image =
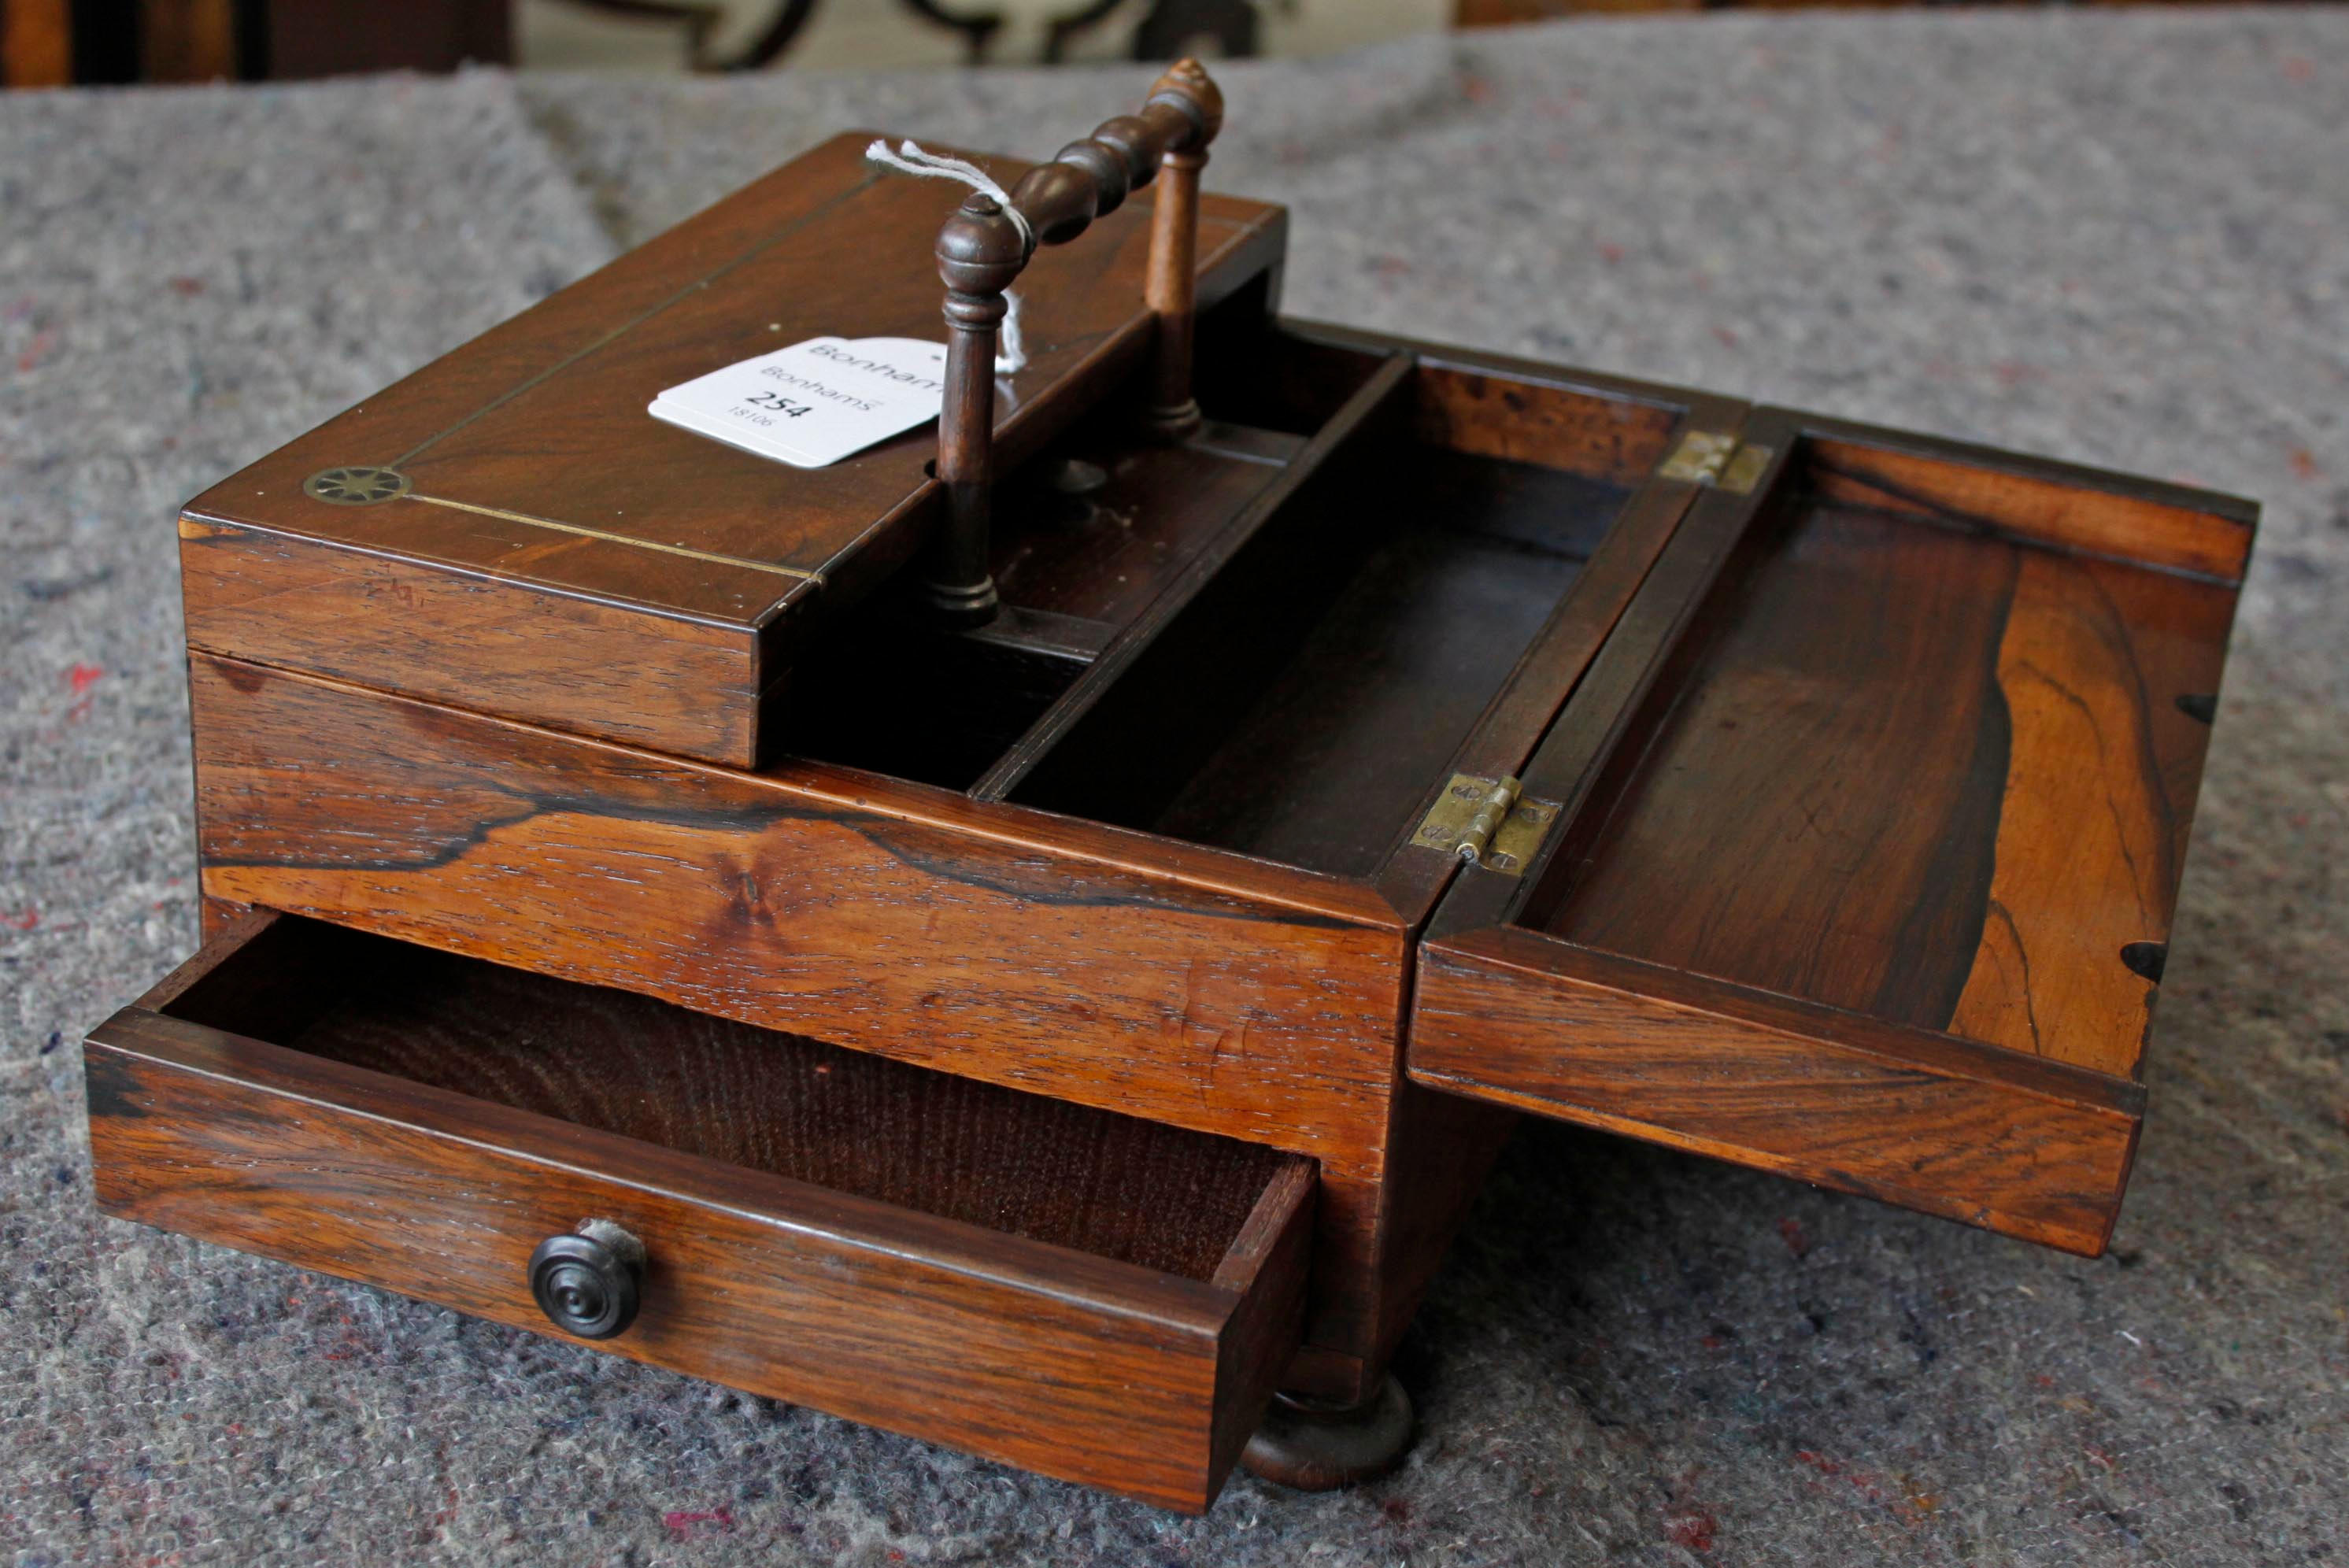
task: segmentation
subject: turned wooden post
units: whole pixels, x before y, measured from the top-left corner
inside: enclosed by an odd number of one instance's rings
[[[947,520],[932,550],[925,587],[934,606],[954,624],[983,624],[993,617],[999,603],[988,561],[993,459],[992,424],[998,331],[1009,310],[1003,294],[1026,263],[1028,248],[1019,229],[992,197],[975,192],[942,231],[937,249],[941,276],[948,286],[943,311],[949,333],[936,473],[947,492]]]
[[[1197,430],[1202,418],[1192,389],[1193,338],[1196,310],[1196,247],[1200,171],[1208,160],[1207,147],[1221,126],[1221,95],[1195,61],[1184,60],[1170,70],[1156,90],[1180,94],[1180,103],[1195,108],[1203,118],[1199,134],[1179,145],[1170,145],[1161,157],[1162,176],[1155,205],[1144,300],[1155,317],[1156,337],[1151,402],[1145,415],[1146,428],[1167,442],[1183,439]]]
[[[989,569],[995,363],[999,330],[1008,309],[1003,298],[1039,244],[1065,243],[1166,169],[1170,173],[1154,222],[1145,297],[1157,323],[1147,422],[1152,430],[1177,438],[1197,427],[1198,412],[1190,390],[1196,243],[1197,172],[1223,118],[1220,94],[1197,62],[1185,59],[1158,78],[1137,114],[1113,118],[1023,177],[1008,193],[1021,223],[987,194],[970,196],[943,227],[936,246],[949,337],[936,474],[947,490],[947,517],[930,555],[925,580],[929,599],[955,624],[981,624],[993,617],[999,602]]]

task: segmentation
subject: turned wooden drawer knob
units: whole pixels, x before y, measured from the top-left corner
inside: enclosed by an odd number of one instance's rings
[[[638,1309],[640,1282],[646,1256],[644,1245],[626,1230],[607,1221],[591,1220],[581,1223],[574,1233],[550,1237],[535,1249],[529,1262],[529,1282],[535,1301],[552,1323],[565,1333],[584,1339],[616,1337],[633,1323]]]

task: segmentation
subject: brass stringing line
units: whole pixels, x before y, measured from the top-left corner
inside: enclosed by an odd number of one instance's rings
[[[444,438],[531,390],[554,375],[595,354],[693,294],[743,265],[829,213],[833,209],[885,178],[876,171],[731,261],[690,284],[598,339],[520,383],[453,424],[436,432],[384,467],[398,470]],[[1238,231],[1243,236],[1256,229],[1254,223],[1201,211],[1198,222]]]
[[[450,435],[526,393],[554,375],[604,348],[711,283],[756,258],[882,178],[875,172],[713,272],[690,284],[607,334],[528,378],[452,425],[440,430],[386,466],[396,470]],[[548,519],[409,491],[401,498],[663,553],[803,580],[823,586],[823,573],[651,542]],[[1249,232],[1253,224],[1201,212],[1201,222]]]
[[[833,209],[885,178],[877,172],[868,172],[863,180],[706,275],[696,280],[599,338],[516,385],[449,427],[433,434],[386,466],[397,471],[440,440],[526,393],[557,373],[595,354],[714,282],[751,261],[829,213]]]
[[[622,535],[575,524],[411,491],[400,498],[636,548],[719,564],[804,580],[822,585],[824,582],[823,573],[709,552]]]

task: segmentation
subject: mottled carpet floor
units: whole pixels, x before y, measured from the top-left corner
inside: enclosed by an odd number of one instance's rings
[[[1291,311],[1730,391],[2218,487],[2269,505],[2237,632],[2149,1067],[2151,1115],[2113,1252],[2096,1263],[1603,1137],[1528,1127],[1508,1153],[1402,1356],[1425,1434],[1399,1474],[1355,1492],[1302,1498],[1243,1479],[1193,1522],[95,1215],[81,1126],[78,1034],[189,950],[196,925],[173,508],[205,484],[840,127],[861,125],[1034,154],[1088,127],[1142,79],[1129,72],[633,81],[505,77],[0,98],[0,1553],[20,1565],[64,1563],[2287,1563],[2349,1555],[2349,12],[2245,10],[1838,15],[1595,24],[1228,69],[1231,118],[1209,184],[1292,203]]]

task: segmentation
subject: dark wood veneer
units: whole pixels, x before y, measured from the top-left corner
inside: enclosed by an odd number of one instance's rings
[[[2158,985],[2136,954],[2166,944],[2209,727],[2178,699],[2216,689],[2236,593],[2213,569],[2240,566],[2251,517],[2240,504],[2027,459],[1970,468],[1963,449],[1764,409],[1744,429],[1777,459],[1750,498],[1715,492],[1697,508],[1527,770],[1526,790],[1567,802],[1568,821],[1522,882],[1471,872],[1440,915],[1416,982],[1410,1063],[1420,1080],[1701,1150],[2092,1253],[2106,1243],[2143,1109],[2135,1083]]]
[[[1045,710],[1003,756],[1052,757],[1087,706],[1053,707],[1054,692],[1123,695],[1142,666],[1184,671],[1155,650],[1251,645],[1190,607],[1204,589],[1254,594],[1273,636],[1290,631],[1275,593],[1348,519],[1328,498],[1357,441],[1416,428],[1413,362],[1274,334],[1255,357],[1291,366],[1279,397],[1239,403],[1257,433],[1333,408],[1329,424],[1300,447],[1211,424],[1191,449],[1164,449],[1132,495],[1174,547],[1150,563],[1154,586],[1096,655],[1068,632],[1102,595],[1021,609],[1021,572],[1005,574],[1006,603],[1036,620],[942,641],[878,623],[809,665],[820,689],[787,711],[784,730],[822,748],[756,773],[712,767],[200,654],[191,659],[208,896],[293,911],[957,1072],[1311,1155],[1322,1163],[1315,1294],[1300,1379],[1340,1400],[1369,1391],[1492,1150],[1491,1115],[1415,1110],[1395,1082],[1411,939],[1459,862],[1403,843],[1434,783],[1359,748],[1293,758],[1239,749],[1217,772],[1231,799],[1255,789],[1301,791],[1292,824],[1345,839],[1344,876],[1258,858],[1268,846],[1203,828],[1206,845],[1117,827],[1106,793],[1092,821],[988,798],[1008,762],[961,796],[913,781],[959,785],[1033,703]],[[1668,536],[1694,488],[1661,480],[1627,497],[1607,475],[1506,460],[1484,469],[1421,444],[1433,468],[1419,494],[1430,508],[1500,499],[1515,519],[1481,532],[1406,521],[1344,544],[1339,559],[1375,557],[1381,538],[1420,539],[1465,562],[1543,562],[1553,589],[1514,599],[1518,614],[1446,630],[1441,660],[1396,689],[1436,727],[1412,743],[1412,768],[1517,767]],[[1553,373],[1536,387],[1552,430],[1622,428],[1627,393]],[[1173,480],[1196,463],[1268,480],[1220,533],[1181,522],[1196,498]],[[1268,672],[1232,667],[1219,694],[1193,668],[1184,705],[1228,727]],[[1411,610],[1392,591],[1327,618],[1326,629],[1357,639]],[[1557,438],[1548,456],[1619,452],[1613,438]],[[1172,769],[1174,732],[1163,729],[1133,749]],[[1384,782],[1376,803],[1349,799],[1363,765]],[[1464,1153],[1434,1129],[1480,1126]],[[1373,683],[1357,688],[1373,720],[1385,694]],[[1389,1147],[1407,1147],[1414,1175],[1390,1168]],[[1203,386],[1212,419],[1226,394]]]
[[[1531,1109],[2092,1253],[2107,1243],[2146,1103],[2138,1080],[2256,508],[2228,498],[1609,377],[1277,316],[1285,215],[1194,192],[1221,100],[1191,64],[1045,165],[994,164],[1044,251],[994,201],[874,175],[843,137],[214,489],[181,518],[207,951],[92,1037],[89,1065],[99,1200],[112,1211],[543,1331],[523,1264],[549,1242],[598,1302],[546,1292],[546,1315],[601,1334],[619,1352],[1189,1509],[1211,1499],[1275,1385],[1319,1408],[1385,1412],[1350,1463],[1391,1460],[1403,1413],[1385,1366],[1515,1115]],[[650,421],[645,399],[694,372],[819,333],[936,335],[939,280],[953,338],[945,419],[823,470],[789,470]],[[302,494],[305,475],[350,463],[396,467],[407,494],[348,507]],[[1019,279],[1032,368],[990,377],[1000,289]]]
[[[892,178],[863,161],[870,133],[843,135],[199,496],[182,517],[183,572],[191,645],[742,766],[761,756],[761,703],[810,625],[840,614],[909,557],[940,506],[927,432],[913,432],[823,469],[792,469],[659,423],[644,411],[656,392],[750,354],[823,335],[937,336],[938,284],[926,242],[953,199],[934,182]],[[1079,244],[1040,253],[1028,273],[1032,365],[999,416],[996,441],[1008,466],[1033,452],[1143,362],[1154,330],[1141,298],[1151,204],[1143,192]],[[1210,307],[1271,266],[1283,242],[1280,209],[1212,197],[1201,204],[1198,300]],[[375,506],[330,506],[303,493],[309,475],[347,465],[386,465],[409,477],[410,494]],[[992,160],[1009,178],[1025,165]]]
[[[692,1155],[1199,1280],[1212,1280],[1264,1188],[1288,1159],[1272,1150],[984,1083],[678,1007],[632,993],[568,982],[317,923],[282,918],[244,942],[229,976],[218,970],[156,1010],[226,1032],[265,1038],[311,1056]]]
[[[529,1293],[523,1265],[539,1241],[597,1217],[643,1238],[649,1256],[638,1320],[600,1348],[1195,1511],[1211,1500],[1261,1410],[1297,1333],[1312,1197],[1308,1162],[707,1020],[674,1008],[262,915],[250,918],[148,996],[94,1032],[88,1046],[96,1191],[105,1211],[419,1296],[512,1326],[555,1333]],[[293,1028],[290,1045],[240,1035],[233,1025]]]

